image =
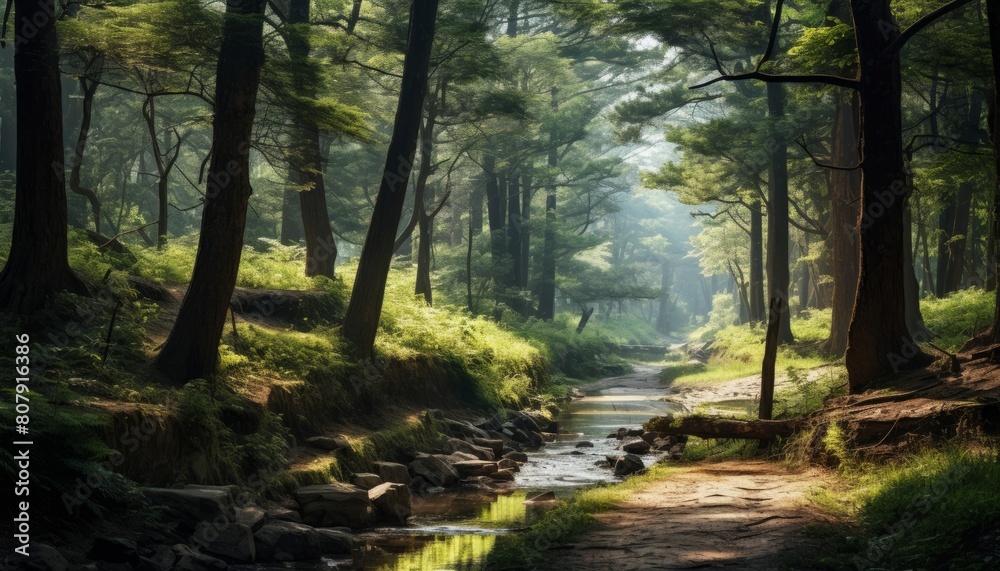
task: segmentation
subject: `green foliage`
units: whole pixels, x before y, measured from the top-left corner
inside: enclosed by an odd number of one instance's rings
[[[943,348],[950,351],[958,350],[974,333],[977,326],[981,331],[992,321],[996,294],[974,287],[952,293],[941,299],[924,299],[921,303],[921,310],[926,327],[936,336],[934,343]]]
[[[995,449],[965,449],[953,446],[938,450],[929,450],[885,464],[863,464],[852,468],[845,474],[852,489],[839,498],[839,509],[856,519],[856,525],[835,527],[823,531],[828,539],[820,556],[809,563],[812,568],[839,569],[847,565],[886,569],[990,569],[996,566],[996,527],[1000,519],[1000,468]]]
[[[509,326],[521,336],[533,342],[546,356],[556,370],[567,377],[578,379],[598,378],[623,374],[630,370],[628,364],[616,354],[618,341],[600,329],[588,326],[581,334],[575,333],[579,316],[567,313],[558,314],[552,321],[545,321],[532,318],[522,319],[511,312],[505,315],[506,319],[504,323]]]

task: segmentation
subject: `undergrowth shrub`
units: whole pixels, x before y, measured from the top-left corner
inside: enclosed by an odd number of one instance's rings
[[[993,316],[996,294],[974,287],[955,292],[942,299],[924,299],[921,303],[921,311],[925,325],[936,337],[933,343],[949,351],[956,351],[972,336],[976,327],[981,330],[991,322]]]

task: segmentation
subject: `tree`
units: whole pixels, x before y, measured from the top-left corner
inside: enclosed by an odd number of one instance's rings
[[[426,93],[431,50],[433,46],[438,0],[415,1],[411,7],[408,39],[395,121],[372,217],[361,254],[357,274],[342,329],[344,337],[351,343],[359,355],[368,356],[373,348],[379,322],[389,268],[408,183],[416,153],[421,114]]]
[[[263,31],[265,0],[227,0],[222,39],[217,67],[212,149],[198,249],[192,278],[171,332],[155,363],[156,368],[173,380],[178,382],[211,376],[217,367],[219,345],[231,296],[235,286],[243,245],[243,235],[249,198],[252,192],[249,178],[251,141],[258,87],[264,60]]]
[[[67,212],[63,160],[63,133],[58,45],[56,33],[56,14],[54,0],[13,0],[16,16],[14,26],[17,135],[17,161],[14,222],[10,253],[0,277],[0,308],[14,312],[27,312],[42,307],[50,294],[61,290],[86,293],[85,285],[71,270],[68,263]]]

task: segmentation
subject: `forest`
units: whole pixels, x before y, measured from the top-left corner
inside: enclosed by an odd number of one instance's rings
[[[0,570],[49,571],[655,569],[673,568],[918,570],[997,568],[1000,546],[1000,0],[6,0],[0,37],[0,360],[0,472],[4,485]]]

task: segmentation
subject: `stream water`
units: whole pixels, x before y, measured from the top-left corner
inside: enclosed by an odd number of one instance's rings
[[[358,535],[366,543],[361,561],[328,559],[305,566],[297,564],[295,569],[358,569],[384,571],[451,570],[472,571],[480,569],[499,536],[524,528],[537,514],[522,501],[541,492],[550,491],[561,497],[580,487],[616,479],[611,470],[595,464],[615,451],[621,441],[606,436],[621,427],[637,427],[650,417],[679,411],[680,405],[663,399],[671,391],[651,378],[659,371],[658,367],[636,365],[633,374],[599,382],[601,388],[586,393],[585,397],[565,404],[557,420],[562,433],[558,440],[528,453],[529,458],[510,487],[501,493],[466,490],[448,491],[429,497],[413,499],[413,515],[408,526],[379,528]],[[594,446],[577,448],[580,441],[589,441]],[[656,458],[649,456],[645,460],[647,465]]]

